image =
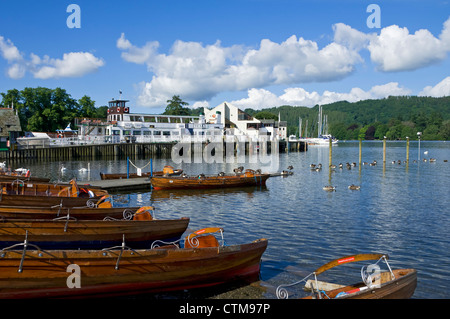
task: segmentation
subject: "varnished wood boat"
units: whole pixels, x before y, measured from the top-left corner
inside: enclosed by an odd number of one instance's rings
[[[251,170],[247,170],[246,173],[239,175],[228,175],[220,174],[216,176],[206,176],[202,174],[197,176],[174,176],[168,177],[164,176],[160,177],[153,177],[151,181],[152,186],[155,190],[166,189],[181,189],[204,188],[221,188],[234,187],[257,186],[264,186],[267,180],[270,176],[270,174],[257,174]]]
[[[89,207],[93,208],[101,206],[106,207],[112,207],[111,201],[105,202],[105,198],[109,196],[103,196],[100,198],[96,197],[92,198],[81,197],[51,196],[20,195],[13,195],[0,193],[0,206],[13,206],[44,207],[58,206],[67,207]]]
[[[120,245],[123,241],[129,246],[133,248],[150,248],[151,242],[155,240],[167,239],[178,239],[186,230],[189,223],[189,218],[171,219],[157,219],[149,218],[146,220],[115,220],[111,219],[103,220],[77,220],[70,218],[62,217],[53,220],[43,219],[20,219],[10,220],[6,219],[0,220],[0,248],[4,248],[15,244],[24,242],[25,238],[31,244],[35,245],[42,249],[101,249],[109,246]]]
[[[388,256],[384,254],[358,254],[344,257],[334,260],[320,267],[303,279],[295,283],[286,285],[281,285],[277,288],[276,293],[278,298],[288,298],[287,287],[295,285],[305,281],[310,276],[314,278],[308,282],[308,288],[312,290],[312,295],[303,299],[402,299],[408,299],[413,296],[417,283],[417,271],[414,269],[400,269],[392,270],[387,261]],[[368,260],[378,260],[375,264],[364,266],[361,270],[362,282],[348,285],[339,285],[321,282],[317,281],[317,276],[326,271],[339,265]],[[387,271],[382,271],[378,263],[383,260],[387,266]]]
[[[173,167],[169,166],[165,166],[162,171],[154,171],[153,173],[149,172],[144,172],[139,175],[136,173],[104,173],[100,172],[100,176],[102,180],[115,179],[137,178],[155,176],[176,176],[182,174],[183,170],[181,169],[173,169]]]
[[[1,193],[9,195],[22,195],[41,196],[54,197],[52,196],[61,197],[69,197],[98,198],[108,194],[108,192],[99,188],[91,187],[88,185],[78,185],[75,180],[71,180],[69,184],[47,183],[41,183],[30,181],[15,180],[11,182],[5,181],[0,181]]]
[[[67,216],[81,220],[102,220],[106,218],[123,219],[132,219],[135,213],[143,208],[153,210],[153,207],[149,206],[139,207],[110,207],[109,201],[107,207],[102,207],[102,202],[98,206],[100,207],[64,207],[60,206],[50,207],[45,206],[41,207],[29,206],[4,206],[0,205],[0,217],[4,219],[52,219]]]
[[[198,245],[194,248],[177,248],[172,245],[149,249],[133,250],[122,247],[100,250],[39,250],[5,249],[0,252],[0,298],[49,298],[53,297],[66,298],[86,298],[136,294],[207,287],[242,279],[253,281],[258,279],[261,258],[268,244],[267,239],[260,239],[250,243],[226,246],[216,244]]]
[[[0,181],[7,181],[12,182],[16,180],[23,181],[29,181],[41,183],[48,183],[50,182],[50,178],[40,177],[29,176],[29,177],[22,176],[2,175],[0,173]]]

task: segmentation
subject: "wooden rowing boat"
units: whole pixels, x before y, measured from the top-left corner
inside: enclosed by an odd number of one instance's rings
[[[71,218],[62,217],[51,220],[45,219],[20,219],[10,220],[6,219],[0,220],[0,247],[4,248],[18,243],[22,243],[26,239],[29,244],[35,245],[42,249],[101,249],[109,246],[120,245],[123,241],[129,246],[133,248],[149,248],[152,241],[164,239],[179,239],[182,234],[186,231],[189,223],[189,218],[171,219],[125,220],[78,220]]]
[[[22,176],[2,175],[0,173],[0,181],[7,181],[12,182],[16,180],[23,181],[29,181],[41,183],[48,183],[50,182],[50,178],[40,177],[29,176],[29,177]]]
[[[306,277],[299,281],[292,284],[284,285],[280,285],[276,291],[277,298],[288,298],[288,292],[286,288],[303,282],[311,276],[315,278],[307,282],[307,288],[312,291],[312,295],[303,299],[402,299],[408,299],[413,296],[417,283],[417,271],[414,269],[399,269],[393,270],[387,262],[388,256],[384,254],[358,254],[344,257],[334,260],[320,267]],[[378,260],[375,264],[363,266],[361,270],[362,282],[348,285],[339,285],[321,282],[317,281],[317,276],[325,271],[340,265],[367,260]],[[384,261],[388,269],[384,272],[377,263]]]
[[[181,189],[204,188],[219,188],[236,187],[259,186],[264,186],[267,180],[270,176],[270,174],[256,174],[253,170],[249,170],[245,174],[239,175],[224,175],[220,174],[216,176],[206,176],[202,174],[194,177],[183,176],[161,177],[153,177],[151,180],[152,186],[155,190],[168,189]]]
[[[100,172],[100,176],[102,180],[116,179],[137,178],[143,177],[160,176],[174,176],[182,174],[183,170],[181,169],[173,169],[173,167],[169,166],[165,166],[162,171],[154,171],[153,173],[149,172],[144,172],[139,175],[138,174],[138,173],[105,173]]]
[[[0,181],[1,193],[9,195],[22,195],[41,196],[54,197],[52,196],[61,197],[78,197],[89,198],[100,197],[108,194],[107,191],[99,188],[91,187],[88,185],[78,185],[75,180],[71,180],[69,184],[47,183],[41,183],[30,181],[15,180],[11,182],[5,181]]]
[[[137,294],[207,287],[243,279],[253,281],[258,279],[261,259],[268,243],[266,239],[260,239],[250,243],[228,246],[211,244],[177,248],[172,245],[149,249],[133,250],[126,247],[116,247],[100,250],[21,250],[5,249],[0,252],[0,298],[49,298],[53,297],[66,298],[87,298]]]
[[[63,207],[59,205],[54,207],[16,206],[0,206],[0,217],[7,219],[52,219],[64,216],[69,216],[81,220],[101,220],[106,218],[123,219],[132,219],[134,215],[141,207],[103,207],[100,203],[99,207]],[[147,209],[153,209],[153,207],[147,206],[143,206]]]
[[[51,196],[20,195],[12,195],[0,193],[0,206],[13,206],[44,207],[60,206],[63,207],[89,207],[93,208],[98,207],[112,207],[111,201],[105,201],[109,196],[103,196],[100,198],[96,197],[92,198],[81,197]]]

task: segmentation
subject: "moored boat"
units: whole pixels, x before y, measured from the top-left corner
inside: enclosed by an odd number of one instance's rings
[[[261,258],[268,244],[267,239],[260,239],[249,243],[227,246],[208,240],[206,245],[202,245],[202,238],[209,238],[210,234],[200,230],[194,237],[188,240],[194,247],[185,247],[170,245],[137,250],[123,246],[100,250],[46,250],[6,249],[1,250],[0,267],[0,298],[49,298],[53,297],[66,298],[86,298],[136,294],[207,287],[243,279],[250,281],[258,280]]]
[[[0,193],[0,206],[17,206],[40,207],[49,207],[53,206],[70,207],[88,207],[92,208],[99,207],[112,207],[111,201],[107,201],[108,195],[100,197],[89,198],[83,197],[54,196],[22,195],[16,195],[6,194]]]
[[[173,169],[173,167],[168,165],[166,165],[163,169],[163,171],[158,171],[141,173],[140,175],[137,173],[104,173],[100,172],[100,176],[102,180],[115,179],[137,178],[140,178],[154,176],[174,176],[182,174],[183,170],[181,169]]]
[[[77,197],[90,198],[99,197],[109,194],[106,190],[101,189],[87,185],[78,185],[75,180],[71,180],[69,184],[47,183],[43,183],[28,181],[15,180],[11,182],[5,181],[0,181],[1,193],[9,195],[27,195],[36,196],[59,197]]]
[[[148,218],[145,220],[116,220],[112,219],[102,220],[76,220],[72,218],[61,217],[52,220],[44,219],[16,219],[12,220],[4,219],[0,222],[0,247],[3,248],[26,241],[42,249],[100,249],[108,246],[119,245],[123,242],[133,248],[149,248],[152,241],[164,239],[178,239],[187,229],[189,222],[189,218],[169,219],[158,219]]]
[[[106,218],[123,219],[132,219],[135,213],[139,211],[142,207],[111,207],[110,201],[101,203],[97,202],[94,207],[89,207],[85,206],[81,207],[65,207],[58,205],[53,207],[41,206],[43,207],[29,206],[10,206],[0,205],[0,217],[6,219],[52,219],[64,216],[69,216],[81,220],[101,220]],[[150,209],[149,206],[143,206],[146,210]]]
[[[414,269],[400,269],[392,270],[387,260],[389,255],[381,254],[358,254],[344,257],[334,260],[320,267],[310,274],[301,280],[291,284],[281,285],[277,287],[276,294],[278,298],[288,298],[289,294],[286,288],[303,282],[307,283],[306,288],[311,290],[312,295],[303,299],[408,299],[413,296],[417,283],[417,271]],[[326,271],[337,266],[354,262],[366,261],[368,260],[378,260],[373,264],[362,266],[361,272],[362,282],[346,285],[339,285],[317,281],[317,276]],[[384,261],[387,267],[387,271],[382,271],[380,266],[378,265],[380,261]],[[311,280],[307,281],[305,280],[312,276]]]
[[[181,189],[204,188],[222,188],[233,187],[256,186],[264,186],[267,180],[270,176],[270,174],[259,174],[252,170],[247,170],[244,174],[229,175],[219,174],[216,176],[208,176],[201,174],[197,176],[174,176],[168,177],[164,176],[160,177],[153,177],[151,181],[152,186],[155,190],[166,189]]]

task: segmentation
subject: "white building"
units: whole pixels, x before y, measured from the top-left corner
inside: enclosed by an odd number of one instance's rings
[[[205,118],[206,122],[214,123],[219,118],[223,123],[226,130],[226,135],[230,135],[238,137],[242,137],[243,136],[256,139],[262,136],[266,136],[271,140],[276,137],[280,138],[279,133],[279,122],[259,120],[251,116],[230,103],[224,102],[212,109],[204,108]]]
[[[84,139],[91,138],[99,139],[104,134],[103,142],[111,142],[115,143],[126,142],[166,142],[187,140],[196,141],[211,141],[215,139],[224,137],[233,139],[242,137],[256,139],[262,136],[267,136],[270,141],[276,137],[280,138],[280,131],[279,122],[266,122],[254,118],[233,105],[225,102],[212,109],[204,108],[204,113],[197,116],[158,115],[130,113],[130,108],[126,105],[128,100],[113,100],[109,101],[106,122],[84,120],[79,122],[79,136]]]

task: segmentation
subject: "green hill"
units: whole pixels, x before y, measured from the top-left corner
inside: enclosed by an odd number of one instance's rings
[[[333,103],[322,106],[323,115],[327,115],[328,123],[328,132],[341,140],[356,139],[360,136],[366,139],[382,139],[384,135],[389,139],[403,139],[408,136],[412,139],[417,139],[417,132],[423,132],[422,138],[428,140],[450,140],[450,96],[438,98],[410,96],[392,97],[376,100],[367,100],[351,103],[343,101]],[[298,128],[299,118],[302,118],[302,131],[304,131],[308,121],[307,131],[309,136],[317,136],[318,104],[312,108],[297,106],[291,106],[285,105],[258,111],[251,109],[245,109],[247,113],[257,117],[259,112],[268,112],[274,115],[281,114],[281,119],[287,121],[288,129],[288,134],[294,134],[298,136]]]

